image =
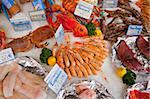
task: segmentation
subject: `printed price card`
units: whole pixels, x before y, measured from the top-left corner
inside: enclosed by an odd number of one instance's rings
[[[31,23],[29,19],[25,18],[20,18],[18,19],[10,19],[10,21],[15,31],[24,31],[32,29]]]
[[[142,26],[134,25],[129,25],[127,33],[128,36],[136,36],[141,34],[143,27]]]
[[[32,4],[33,4],[35,10],[44,10],[46,8],[43,2],[43,0],[33,0]]]
[[[64,41],[64,29],[62,25],[62,23],[57,30],[55,34],[55,38],[57,42],[58,45],[62,44]]]
[[[147,89],[146,90],[150,92],[150,80],[149,80],[147,85]]]
[[[118,3],[118,0],[103,0],[103,8],[116,8]]]
[[[1,50],[0,53],[0,64],[10,61],[14,59],[15,59],[15,57],[11,48],[9,48],[7,49]]]
[[[51,90],[53,90],[57,95],[61,89],[66,81],[67,81],[68,76],[67,75],[64,71],[64,70],[60,68],[58,64],[56,64],[49,73],[44,80],[48,85]]]
[[[89,19],[92,13],[93,9],[93,5],[88,3],[84,1],[80,1],[77,6],[74,13],[76,15],[86,19]]]
[[[39,10],[37,11],[33,11],[29,12],[29,14],[32,22],[33,21],[45,21],[46,19],[45,11],[43,10]]]

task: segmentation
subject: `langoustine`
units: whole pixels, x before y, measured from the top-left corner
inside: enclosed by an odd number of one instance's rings
[[[84,77],[88,77],[88,76],[93,74],[96,75],[100,71],[103,64],[104,60],[107,56],[108,54],[108,50],[105,42],[102,37],[93,37],[87,38],[85,37],[84,36],[82,44],[81,42],[75,42],[74,44],[62,45],[59,48],[58,46],[58,50],[54,49],[53,53],[54,52],[55,52],[54,54],[55,56],[56,54],[57,62],[63,70],[64,69],[68,75],[69,79],[71,79],[73,75],[73,77],[80,77],[78,78]],[[60,64],[64,64],[63,65],[63,69],[62,67]],[[60,54],[61,52],[61,56],[60,58]]]
[[[117,10],[109,11],[111,10],[103,10],[107,13],[104,17],[103,23],[102,27],[101,25],[102,31],[104,34],[104,39],[110,41],[112,42],[110,43],[114,43],[116,42],[118,37],[122,37],[122,36],[126,35],[127,30],[129,25],[142,25],[143,27],[141,34],[146,35],[150,35],[148,31],[148,27],[147,29],[145,23],[149,23],[148,19],[144,24],[144,20],[145,20],[142,15],[142,13],[136,9],[135,8],[134,6],[136,6],[134,2],[127,0],[118,0],[118,6]],[[108,23],[106,23],[107,19],[109,19],[112,18],[112,19],[113,20]]]

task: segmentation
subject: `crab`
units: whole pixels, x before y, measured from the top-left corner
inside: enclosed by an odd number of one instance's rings
[[[53,37],[55,33],[54,32],[52,27],[47,25],[46,26],[40,27],[34,31],[29,35],[29,37],[31,41],[31,43],[35,44],[37,48],[38,47],[43,47],[46,45],[42,44],[39,44],[42,42],[48,39]]]
[[[55,32],[54,32],[52,27],[48,25],[40,27],[33,31],[34,32],[29,33],[29,35],[19,38],[17,38],[13,40],[7,44],[7,49],[8,47],[13,48],[11,49],[15,52],[14,53],[20,52],[24,52],[28,51],[33,48],[33,44],[34,45],[39,48],[45,47],[46,46],[45,44],[41,44],[42,42],[48,39],[53,37]]]

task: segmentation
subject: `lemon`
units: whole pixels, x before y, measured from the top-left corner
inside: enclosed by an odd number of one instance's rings
[[[102,34],[101,30],[97,29],[96,28],[95,33],[97,36],[102,36]]]
[[[116,73],[121,79],[127,72],[125,68],[121,67],[119,67],[118,69],[117,67]]]
[[[49,57],[47,61],[48,61],[48,65],[53,66],[56,64],[56,58],[54,56],[50,56],[52,57]]]

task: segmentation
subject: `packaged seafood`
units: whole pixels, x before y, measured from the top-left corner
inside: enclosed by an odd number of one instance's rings
[[[150,95],[150,91],[148,90],[147,89],[148,85],[149,87],[149,83],[147,82],[141,82],[137,83],[129,87],[126,92],[125,99],[149,99]]]
[[[61,91],[59,93],[56,99],[114,99],[114,98],[102,84],[93,80],[80,80],[82,81],[78,81],[70,83],[69,83],[63,87]]]
[[[38,63],[32,58],[30,57],[21,57],[11,61],[10,61],[6,63],[0,65],[0,87],[0,95],[5,98],[10,99],[46,99],[47,95],[47,86],[43,79],[47,73],[45,69]]]
[[[149,56],[149,37],[137,36],[139,37],[136,37],[118,38],[118,40],[112,47],[112,62],[116,64],[116,66],[122,66],[122,65],[126,68],[130,69],[134,71],[138,74],[150,75],[150,70],[149,72],[150,64],[149,57],[145,57],[148,56]],[[140,41],[139,43],[139,38],[140,39],[143,39],[141,40]],[[138,46],[141,46],[139,50]],[[144,46],[145,44],[145,48]]]

